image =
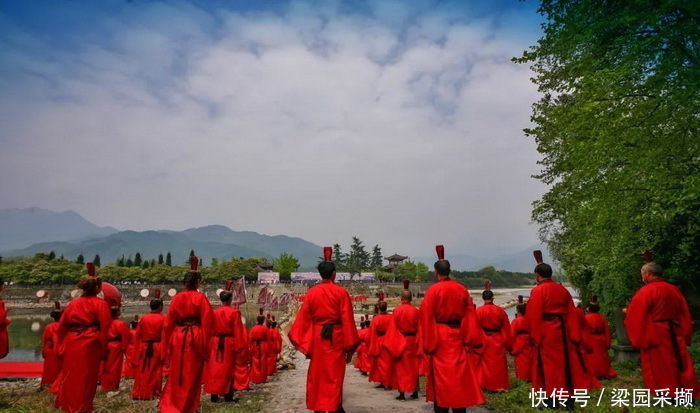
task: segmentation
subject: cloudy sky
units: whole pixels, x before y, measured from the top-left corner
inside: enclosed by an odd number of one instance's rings
[[[542,35],[535,1],[502,0],[464,1],[180,1],[110,0],[90,1],[0,2],[0,209],[36,206],[57,211],[72,209],[94,223],[124,229],[182,229],[213,224],[268,234],[297,236],[321,245],[348,245],[355,234],[368,246],[379,244],[387,254],[430,255],[438,242],[450,253],[497,255],[524,249],[537,242],[537,229],[530,221],[531,204],[546,188],[530,176],[538,171],[536,145],[522,134],[538,95],[528,67],[510,62]]]

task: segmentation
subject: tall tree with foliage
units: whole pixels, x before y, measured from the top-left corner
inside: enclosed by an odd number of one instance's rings
[[[133,265],[137,267],[141,267],[143,263],[143,259],[139,251],[135,255]]]
[[[343,253],[340,244],[337,243],[333,245],[333,260],[336,266],[336,270],[342,272],[346,271],[347,259],[347,255]]]
[[[96,254],[93,260],[93,264],[97,267],[101,267],[101,260],[99,254]]]
[[[274,270],[280,274],[280,279],[285,280],[289,280],[292,272],[294,272],[300,267],[299,260],[293,255],[282,252],[273,262],[273,266]]]
[[[382,254],[381,249],[378,244],[373,247],[373,248],[369,266],[373,269],[379,268],[383,266],[383,258]]]
[[[165,266],[172,266],[172,257],[170,252],[168,252],[166,256]]]
[[[79,254],[76,260],[76,263],[80,264],[84,264],[85,263],[83,253]]]
[[[348,272],[353,273],[360,273],[362,270],[369,269],[370,261],[370,254],[366,250],[361,240],[357,237],[353,235],[349,255],[348,255],[346,267]]]
[[[48,254],[47,260],[51,261],[52,259],[53,261],[56,257],[56,255],[54,251],[52,251],[54,250],[50,251],[49,256]]]
[[[164,264],[164,258],[162,253],[161,252],[158,256],[158,264],[160,264],[160,265]]]
[[[700,77],[700,3],[694,0],[618,2],[543,0],[539,11],[546,19],[543,37],[516,62],[531,64],[542,97],[533,107],[534,128],[524,130],[537,144],[543,170],[535,177],[549,186],[548,192],[534,204],[533,219],[540,224],[541,236],[572,282],[586,295],[596,293],[604,305],[623,305],[639,285],[640,252],[650,248],[672,282],[689,285],[692,276],[700,272],[700,213]]]

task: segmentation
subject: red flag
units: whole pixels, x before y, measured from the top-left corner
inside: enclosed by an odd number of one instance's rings
[[[245,283],[245,279],[242,275],[240,278],[233,282],[232,289],[233,297],[233,301],[237,304],[242,304],[247,302],[247,297]]]

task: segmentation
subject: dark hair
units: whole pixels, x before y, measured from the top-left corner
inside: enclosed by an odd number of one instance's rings
[[[492,291],[490,290],[484,290],[482,293],[482,299],[485,300],[489,300],[493,299],[494,295]]]
[[[183,282],[185,286],[186,289],[190,290],[194,290],[198,281],[201,281],[201,273],[198,271],[189,271],[185,274]]]
[[[95,296],[98,292],[97,290],[101,287],[102,281],[99,277],[92,277],[86,276],[81,279],[78,284],[78,288],[83,289],[83,296]]]
[[[154,311],[163,306],[163,303],[161,299],[155,299],[155,298],[151,300],[149,305],[151,310]]]
[[[450,262],[447,260],[439,260],[435,262],[434,267],[438,274],[444,276],[449,276],[451,272]]]
[[[318,267],[317,267],[322,279],[330,279],[332,275],[336,270],[335,264],[333,262],[329,261],[324,261],[320,263],[319,263]]]
[[[598,313],[600,309],[600,306],[597,304],[588,303],[588,311],[592,313]]]
[[[110,311],[112,319],[113,318],[117,318],[120,314],[120,308],[118,307],[110,307]]]
[[[534,272],[545,278],[551,278],[552,274],[552,269],[550,265],[545,263],[540,263],[535,267]]]
[[[62,313],[62,311],[60,310],[55,310],[55,309],[51,311],[50,316],[52,318],[57,322],[60,320]]]
[[[526,313],[526,304],[524,303],[522,304],[518,304],[516,307],[517,312],[523,315],[527,314]]]
[[[262,325],[265,321],[265,316],[261,315],[257,316],[257,323],[258,325]]]
[[[400,296],[402,300],[411,301],[412,301],[413,295],[411,291],[409,290],[402,290],[401,294]]]
[[[378,304],[378,310],[382,313],[387,311],[387,303],[384,301],[380,301]]]
[[[275,321],[274,321],[271,323],[271,327],[274,328],[278,327],[277,326],[277,322]]]
[[[229,302],[232,300],[233,296],[232,292],[231,291],[223,290],[219,295],[220,301],[221,299],[222,303]]]

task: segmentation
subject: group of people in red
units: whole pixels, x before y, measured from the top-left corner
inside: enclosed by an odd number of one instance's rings
[[[231,281],[227,282],[226,287],[219,295],[221,306],[214,309],[205,295],[197,291],[201,280],[197,256],[190,259],[190,270],[184,277],[185,290],[174,296],[165,315],[159,289],[149,304],[151,311],[141,317],[131,331],[126,322],[119,319],[121,298],[115,288],[96,277],[94,264],[88,263],[88,275],[79,282],[83,296],[73,300],[63,309],[56,303],[51,315],[55,322],[47,325],[43,333],[42,352],[45,360],[41,383],[56,394],[55,407],[68,412],[88,412],[94,410],[93,402],[99,382],[102,391],[118,390],[121,377],[133,377],[132,400],[159,400],[159,411],[164,412],[193,412],[199,409],[202,390],[211,396],[212,402],[236,402],[235,391],[250,390],[250,383],[264,383],[276,370],[277,358],[281,350],[282,338],[273,316],[264,317],[262,308],[256,324],[248,333],[240,312],[232,303]],[[110,286],[109,291],[103,291],[103,286]],[[104,299],[98,297],[102,291]]]
[[[418,398],[418,375],[427,376],[426,400],[434,403],[434,412],[466,412],[466,408],[485,402],[484,391],[499,392],[510,388],[506,354],[514,356],[516,378],[530,381],[533,390],[551,395],[546,401],[546,407],[556,407],[561,403],[572,408],[576,391],[600,388],[599,379],[616,377],[608,353],[612,339],[608,322],[600,313],[597,298],[592,296],[585,313],[581,307],[576,307],[569,291],[562,285],[552,281],[552,267],[543,262],[541,251],[535,251],[535,285],[526,304],[519,296],[516,317],[511,323],[504,310],[493,303],[493,293],[488,282],[482,294],[483,305],[477,309],[466,287],[450,278],[450,262],[444,259],[444,247],[437,246],[438,261],[434,264],[436,283],[429,287],[419,309],[411,305],[412,294],[405,282],[400,304],[390,314],[381,294],[373,318],[361,316],[359,333],[356,328],[348,293],[334,283],[335,267],[331,259],[331,247],[324,247],[324,261],[318,266],[323,282],[310,289],[289,334],[293,345],[310,360],[306,390],[307,408],[316,412],[345,412],[342,405],[345,362],[356,352],[355,367],[381,388],[398,390],[397,399]],[[692,334],[692,323],[687,303],[678,289],[663,280],[661,267],[649,260],[641,272],[645,285],[631,300],[625,321],[632,344],[641,351],[644,386],[653,391],[667,389],[691,391],[693,399],[700,397],[698,382],[688,348]]]
[[[547,400],[548,407],[556,407],[555,393],[573,395],[576,390],[600,388],[598,380],[615,376],[608,354],[611,338],[608,322],[600,313],[595,296],[588,305],[588,314],[575,305],[568,289],[552,280],[552,268],[542,261],[541,252],[535,251],[535,285],[526,304],[519,296],[518,315],[511,323],[502,308],[494,304],[489,284],[482,294],[483,305],[477,309],[466,287],[450,278],[451,269],[442,246],[436,246],[438,258],[434,265],[436,282],[428,288],[419,309],[411,304],[413,296],[406,282],[399,304],[390,315],[382,295],[373,318],[362,316],[358,333],[350,297],[346,289],[334,283],[335,273],[331,247],[324,247],[324,261],[317,266],[323,281],[309,289],[288,335],[292,344],[310,360],[306,388],[306,407],[316,412],[343,412],[343,384],[346,366],[357,351],[355,366],[380,387],[399,391],[397,399],[418,398],[418,375],[426,375],[426,401],[433,402],[435,412],[465,412],[467,407],[485,402],[484,391],[505,391],[510,387],[506,356],[509,351],[515,359],[515,377],[530,381],[533,390],[553,396]],[[92,411],[98,381],[104,390],[117,389],[129,343],[134,346],[125,362],[135,378],[131,397],[136,400],[160,399],[159,410],[165,412],[192,412],[199,409],[202,390],[216,400],[235,401],[234,391],[249,389],[249,382],[260,383],[274,373],[282,339],[272,317],[265,318],[261,309],[256,325],[248,332],[242,322],[240,313],[232,304],[231,284],[220,294],[221,306],[214,311],[207,297],[197,291],[202,276],[197,270],[198,258],[192,257],[190,270],[184,277],[185,290],[174,297],[165,316],[159,295],[150,303],[151,312],[142,317],[133,334],[119,317],[120,297],[115,296],[115,288],[96,277],[94,266],[88,263],[88,275],[78,283],[84,293],[62,310],[57,303],[52,315],[57,322],[46,327],[44,338],[45,371],[41,381],[56,394],[56,407],[69,412]],[[640,271],[644,286],[633,296],[626,310],[625,325],[632,344],[640,350],[644,386],[652,392],[689,392],[694,399],[700,397],[700,388],[688,348],[692,335],[692,321],[687,303],[678,288],[663,280],[663,269],[645,253],[647,262]],[[0,357],[7,355],[6,310],[0,299]],[[571,408],[573,397],[564,402]],[[162,377],[168,377],[161,391]]]

